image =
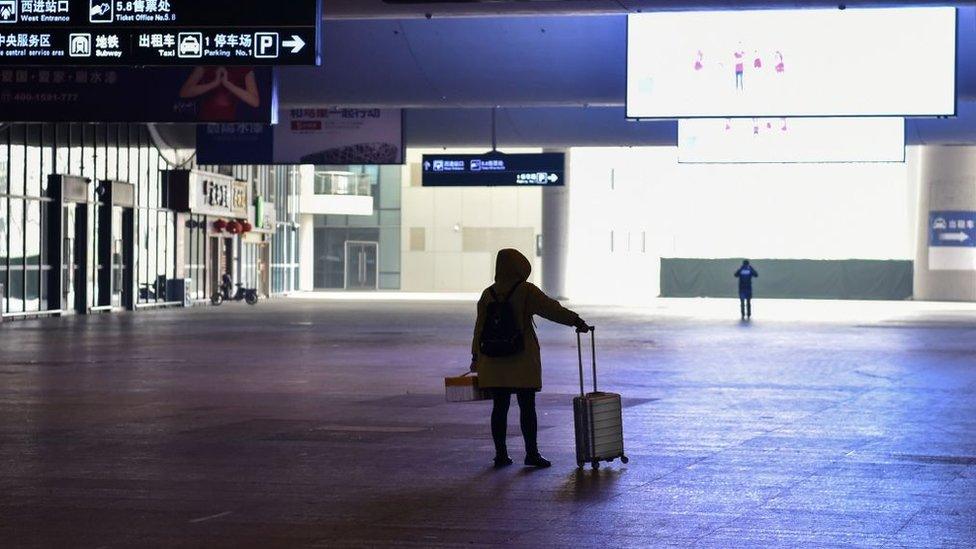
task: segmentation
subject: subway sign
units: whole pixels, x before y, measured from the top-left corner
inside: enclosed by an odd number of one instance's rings
[[[563,186],[565,177],[565,153],[509,154],[490,152],[482,155],[424,155],[422,162],[422,185],[430,187],[455,186],[507,186],[538,187]]]
[[[0,0],[0,65],[73,65],[128,66],[206,65],[318,65],[322,13],[321,0],[291,0],[273,3],[266,0]]]

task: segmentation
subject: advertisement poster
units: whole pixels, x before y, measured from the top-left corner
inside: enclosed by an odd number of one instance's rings
[[[842,118],[767,118],[683,119],[678,121],[678,163],[815,163],[838,162],[903,162],[905,157],[905,130],[903,118],[891,117],[868,118],[846,117]]]
[[[211,124],[197,127],[197,146],[198,162],[207,165],[220,165],[244,163],[257,164],[375,165],[402,164],[404,160],[403,133],[403,111],[399,109],[345,109],[321,107],[296,107],[280,111],[278,124],[272,127],[252,124]]]
[[[172,123],[229,122],[274,123],[277,110],[277,95],[273,69],[262,67],[202,67],[145,69],[68,67],[52,68],[0,68],[0,119],[12,122],[93,122]]]
[[[629,118],[755,117],[800,116],[922,116],[955,114],[956,13],[953,7],[928,8],[665,12],[628,15],[627,91],[626,108]],[[923,81],[926,85],[906,85]]]

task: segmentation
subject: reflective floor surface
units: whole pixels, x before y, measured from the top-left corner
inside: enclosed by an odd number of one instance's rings
[[[792,321],[788,302],[775,303],[775,319],[764,319],[760,301],[753,323],[739,323],[736,303],[728,303],[729,321],[715,314],[724,302],[711,302],[707,316],[663,310],[585,307],[580,312],[598,327],[601,389],[623,393],[628,466],[616,462],[596,472],[575,469],[571,398],[579,390],[573,330],[539,321],[546,385],[539,398],[541,447],[555,465],[549,470],[492,470],[487,403],[445,403],[442,378],[466,370],[474,310],[470,303],[280,300],[250,308],[243,305],[7,323],[0,326],[0,547],[367,547],[397,545],[431,547],[507,545],[517,547],[832,547],[972,547],[976,542],[976,313],[921,304],[896,304],[863,318],[823,303]],[[518,459],[521,446],[513,403],[510,449]]]

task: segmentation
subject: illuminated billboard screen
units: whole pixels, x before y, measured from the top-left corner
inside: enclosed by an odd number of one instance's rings
[[[843,118],[759,118],[691,119],[680,120],[678,128],[678,157],[680,163],[802,163],[839,162],[903,162],[905,153],[904,118],[880,117],[865,118],[847,117]]]
[[[927,8],[654,13],[628,15],[627,110],[628,118],[664,118],[785,116],[930,116],[955,114],[956,16],[955,8]]]

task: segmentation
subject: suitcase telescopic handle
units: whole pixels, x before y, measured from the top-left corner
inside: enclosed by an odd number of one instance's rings
[[[591,336],[592,369],[593,379],[593,392],[597,392],[597,373],[596,362],[595,339],[595,326],[589,326],[589,332]],[[580,390],[581,396],[585,396],[584,379],[583,365],[582,346],[581,332],[577,330],[578,355],[579,361],[579,370]]]

